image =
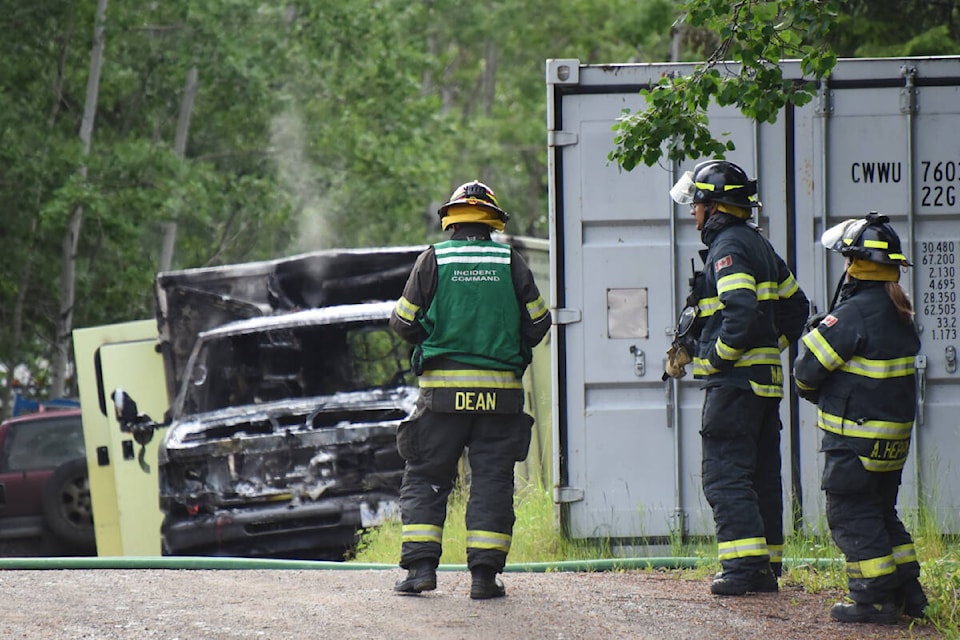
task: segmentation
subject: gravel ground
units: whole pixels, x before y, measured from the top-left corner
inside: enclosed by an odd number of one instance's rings
[[[3,639],[99,640],[130,639],[198,640],[328,638],[336,640],[418,638],[426,640],[513,640],[619,639],[654,640],[707,639],[820,640],[922,638],[942,638],[932,626],[910,625],[906,619],[898,626],[844,625],[829,620],[828,610],[839,594],[809,594],[787,584],[780,593],[723,598],[709,595],[708,580],[683,580],[677,572],[505,573],[507,598],[485,601],[469,600],[470,575],[462,571],[440,571],[437,591],[419,596],[399,596],[390,589],[402,570],[311,570],[77,569],[27,570],[0,570],[0,610]]]

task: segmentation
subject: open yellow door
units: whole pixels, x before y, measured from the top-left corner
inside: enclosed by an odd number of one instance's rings
[[[158,340],[156,323],[153,319],[75,330],[73,336],[98,556],[161,556],[160,528],[162,517],[158,501],[157,448],[165,430],[158,430],[143,451],[129,433],[122,433],[115,418],[110,393],[119,386],[137,398],[140,411],[160,419],[168,405],[162,358],[157,349]]]

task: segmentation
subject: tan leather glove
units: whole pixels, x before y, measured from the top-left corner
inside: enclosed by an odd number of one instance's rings
[[[685,365],[691,362],[692,359],[686,348],[680,345],[674,344],[667,350],[667,360],[665,372],[668,377],[677,378],[681,378],[686,375]]]

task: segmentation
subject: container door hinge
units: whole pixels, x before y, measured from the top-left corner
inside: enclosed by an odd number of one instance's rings
[[[956,348],[952,345],[950,345],[945,348],[945,361],[946,371],[952,374],[957,372],[957,353]]]
[[[676,508],[670,518],[670,526],[671,536],[677,538],[682,541],[688,536],[688,517],[684,509]]]
[[[560,325],[573,324],[581,321],[582,317],[582,313],[579,309],[561,308],[553,308],[551,312],[553,320],[553,324]]]
[[[926,386],[926,379],[927,357],[922,354],[918,354],[915,358],[915,363],[917,387],[917,394],[916,401],[917,405],[916,418],[916,426],[924,424],[925,417],[924,413]]]
[[[905,86],[900,92],[900,109],[901,113],[915,115],[918,111],[917,90],[915,82],[917,71],[916,67],[904,65],[901,69],[901,75],[905,80]]]
[[[571,146],[578,143],[578,136],[576,133],[563,131],[548,131],[548,147],[556,147]]]
[[[822,78],[820,87],[818,91],[815,106],[815,111],[818,116],[823,117],[829,117],[833,112],[833,92],[829,90],[828,78]]]
[[[584,500],[584,492],[582,489],[565,486],[554,487],[554,501],[556,504],[560,504],[576,502]]]

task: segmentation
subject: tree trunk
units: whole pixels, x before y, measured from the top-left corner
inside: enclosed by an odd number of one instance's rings
[[[488,38],[484,44],[484,65],[481,77],[479,94],[482,101],[482,113],[487,116],[492,115],[495,104],[496,94],[496,85],[499,57],[499,49],[497,44],[493,38]]]
[[[177,156],[182,159],[185,155],[185,151],[189,130],[190,122],[198,84],[198,71],[196,67],[192,67],[188,73],[184,88],[184,93],[181,103],[174,144],[174,150]],[[173,221],[162,224],[163,236],[162,248],[160,258],[159,271],[166,271],[171,268],[177,232],[177,223]]]
[[[680,60],[681,49],[683,41],[683,29],[682,25],[675,24],[671,29],[670,60],[672,62],[679,62]]]
[[[71,214],[62,245],[62,264],[60,290],[60,301],[50,393],[53,398],[65,395],[73,324],[73,312],[75,300],[77,250],[83,219],[83,205],[77,205]],[[99,81],[102,64],[104,44],[104,26],[107,0],[98,0],[95,21],[95,28],[83,118],[81,122],[80,134],[84,156],[89,155],[98,97]],[[87,165],[82,165],[78,171],[85,180],[87,176]]]

